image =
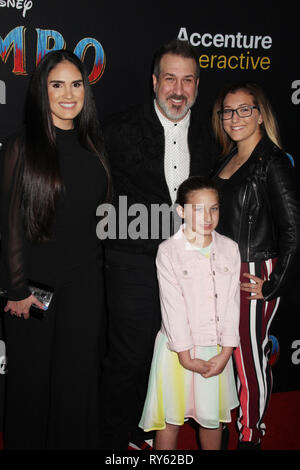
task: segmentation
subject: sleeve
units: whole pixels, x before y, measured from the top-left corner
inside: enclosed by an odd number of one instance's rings
[[[222,327],[221,336],[221,346],[238,347],[240,340],[239,333],[240,311],[240,280],[241,260],[238,245],[234,243],[235,247],[233,257],[233,272],[230,287],[228,294],[228,302]]]
[[[160,248],[159,248],[156,260],[158,280],[159,284],[160,297],[163,327],[166,333],[168,340],[168,345],[170,350],[177,352],[188,350],[193,347],[193,342],[184,299],[180,285],[179,285],[174,272],[171,261],[167,254]]]
[[[0,223],[2,250],[2,255],[4,263],[5,276],[7,281],[8,296],[9,300],[19,301],[26,298],[31,295],[25,273],[24,252],[24,237],[21,213],[21,178],[22,164],[20,156],[20,139],[18,138],[6,143],[1,151],[1,212]]]
[[[285,157],[272,159],[269,166],[267,174],[267,190],[271,207],[272,216],[278,237],[278,256],[276,265],[269,278],[269,280],[264,282],[262,292],[265,300],[270,300],[282,295],[292,283],[293,278],[299,269],[300,241],[300,206],[299,183],[297,183],[295,170],[290,163],[289,159]]]
[[[103,124],[103,128],[106,150],[109,158],[114,191],[114,195],[112,203],[116,213],[115,228],[112,236],[109,235],[105,241],[106,246],[113,248],[113,246],[120,248],[126,244],[130,251],[141,252],[155,256],[159,242],[167,238],[174,233],[175,229],[180,226],[177,218],[177,214],[169,199],[167,186],[165,180],[163,168],[159,164],[162,160],[164,149],[164,135],[163,128],[160,123],[156,124],[151,120],[147,121],[143,112],[138,106],[135,112],[131,111],[108,118]],[[136,224],[137,217],[142,217],[144,222],[142,227]],[[157,185],[152,185],[155,177]],[[163,223],[160,222],[163,216]],[[163,210],[166,215],[162,215]]]

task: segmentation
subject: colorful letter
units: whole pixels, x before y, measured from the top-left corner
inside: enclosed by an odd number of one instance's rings
[[[36,27],[37,35],[37,45],[36,62],[37,65],[40,61],[48,52],[65,48],[65,41],[62,35],[58,32],[54,30],[43,30]]]
[[[4,39],[4,41],[0,35],[0,56],[5,64],[11,51],[14,50],[14,64],[13,73],[18,74],[26,75],[25,63],[24,56],[24,40],[25,26],[19,26],[11,30]]]
[[[89,80],[90,84],[95,83],[99,80],[103,73],[105,68],[105,54],[102,46],[100,42],[93,38],[84,38],[79,42],[75,48],[74,53],[84,62],[85,55],[89,47],[93,47],[95,52],[94,64],[91,72],[89,75]]]

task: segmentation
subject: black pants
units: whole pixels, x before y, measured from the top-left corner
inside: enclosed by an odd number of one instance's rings
[[[4,440],[6,449],[99,449],[99,421],[100,365],[103,348],[104,325],[103,294],[101,267],[93,262],[91,266],[78,269],[68,274],[68,281],[55,280],[55,292],[46,317],[42,321],[32,318],[25,320],[5,314],[5,322],[7,343],[8,365]]]
[[[101,440],[103,449],[127,449],[131,434],[138,429],[138,423],[141,415],[145,397],[155,338],[160,325],[161,319],[158,287],[154,257],[121,253],[109,251],[106,255],[106,285],[108,316],[108,352],[104,362],[102,389],[102,427]]]

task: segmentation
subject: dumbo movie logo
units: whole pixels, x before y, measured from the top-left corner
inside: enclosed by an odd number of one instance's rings
[[[23,25],[13,28],[3,39],[0,35],[0,56],[5,64],[9,56],[13,53],[13,68],[12,72],[17,75],[27,75],[25,50],[26,52],[26,29]],[[100,42],[93,38],[89,37],[80,40],[75,47],[74,52],[83,62],[88,48],[93,48],[94,52],[94,63],[91,71],[89,74],[89,80],[91,84],[96,83],[103,74],[105,66],[105,54],[102,46]],[[61,33],[54,30],[42,29],[36,28],[37,37],[36,56],[36,65],[50,51],[66,48],[66,43]]]

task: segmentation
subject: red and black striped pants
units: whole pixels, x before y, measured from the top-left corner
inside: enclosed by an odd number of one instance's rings
[[[250,293],[241,291],[240,326],[240,346],[234,351],[234,358],[238,376],[237,381],[240,404],[238,419],[239,437],[240,441],[250,441],[254,443],[260,442],[261,438],[265,433],[265,426],[263,420],[268,404],[272,389],[272,373],[269,358],[271,351],[271,343],[269,339],[269,328],[279,305],[280,297],[270,301],[258,300],[246,300]],[[247,272],[263,279],[267,279],[272,271],[277,259],[271,259],[266,261],[258,262],[242,263],[240,282],[248,282],[242,274]]]

